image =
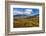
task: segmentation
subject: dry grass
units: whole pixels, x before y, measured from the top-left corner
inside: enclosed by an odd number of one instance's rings
[[[19,19],[18,17],[18,19],[14,19],[14,28],[17,27],[38,27],[39,25],[39,17],[31,17],[29,18],[23,18]]]

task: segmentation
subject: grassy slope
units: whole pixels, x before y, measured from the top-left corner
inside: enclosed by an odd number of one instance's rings
[[[18,19],[20,18],[17,19],[14,19],[14,27],[38,27],[39,25],[39,16],[30,16],[30,17]]]

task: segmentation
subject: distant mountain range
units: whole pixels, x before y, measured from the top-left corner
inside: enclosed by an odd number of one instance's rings
[[[19,19],[24,18],[30,18],[39,17],[39,14],[33,16],[21,15],[14,15],[14,19],[16,19],[21,18]]]
[[[18,14],[20,15],[14,15],[14,17],[25,16],[30,16],[28,15],[24,15],[26,14],[22,15]],[[29,15],[32,16],[38,16],[40,14],[35,14],[37,15]]]

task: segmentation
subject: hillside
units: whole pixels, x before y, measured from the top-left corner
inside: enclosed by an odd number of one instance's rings
[[[40,15],[38,14],[33,16],[21,15],[16,15],[12,16],[14,17],[14,19],[26,18],[36,17]]]
[[[38,27],[39,25],[39,15],[34,15],[36,16],[24,16],[23,18],[19,17],[21,18],[17,17],[16,19],[14,16],[14,28],[17,27],[17,28],[20,27]]]

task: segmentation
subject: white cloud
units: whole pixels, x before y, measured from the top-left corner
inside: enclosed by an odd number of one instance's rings
[[[26,9],[25,12],[19,11],[14,11],[13,13],[14,15],[21,14],[31,14],[32,12],[32,10],[30,9]]]
[[[24,14],[32,14],[29,12],[24,12]]]
[[[24,10],[27,11],[32,12],[32,9],[28,9]]]
[[[23,12],[19,11],[14,11],[13,14],[15,15],[19,14],[23,14]]]
[[[26,9],[24,13],[25,14],[31,14],[32,12],[32,10],[30,9]]]

